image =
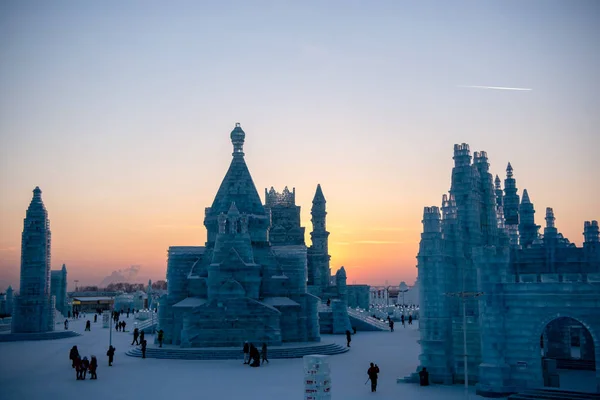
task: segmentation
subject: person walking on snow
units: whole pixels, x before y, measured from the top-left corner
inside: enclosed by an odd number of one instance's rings
[[[350,347],[351,337],[351,332],[348,330],[347,329],[345,333],[346,335],[347,343],[347,347]]]
[[[97,379],[96,371],[98,366],[97,359],[93,354],[91,357],[91,360],[89,365],[90,379],[93,380]]]
[[[69,359],[72,360],[72,368],[75,368],[76,366],[76,360],[79,356],[79,352],[78,351],[77,346],[73,346],[69,354]]]
[[[107,352],[109,366],[113,366],[112,365],[114,358],[115,350],[116,350],[111,344]]]
[[[412,321],[413,321],[412,315],[409,315],[408,322],[409,325],[412,325]]]
[[[376,365],[378,364],[370,363],[370,367],[367,372],[369,379],[371,382],[371,392],[376,392],[378,376],[379,371],[380,373],[379,367]]]
[[[135,328],[133,332],[133,340],[131,344],[132,345],[134,345],[134,342],[137,345],[139,345],[138,336],[139,338],[139,332],[138,328]]]
[[[404,328],[405,326],[405,318],[403,313],[401,316],[401,322],[403,326]]]
[[[89,320],[87,320],[86,323],[85,331],[91,331],[91,321]]]

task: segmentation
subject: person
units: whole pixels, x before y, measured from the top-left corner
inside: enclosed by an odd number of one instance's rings
[[[137,345],[139,345],[138,338],[139,336],[139,332],[138,328],[135,328],[133,332],[133,340],[131,345],[133,345],[135,343]]]
[[[94,314],[94,323],[97,323],[97,319],[98,315],[96,314]]]
[[[126,322],[124,321],[122,321],[122,331],[125,332],[126,324]]]
[[[392,332],[394,332],[394,321],[390,319],[389,324],[391,331]]]
[[[370,367],[367,372],[369,378],[371,382],[371,392],[376,392],[378,376],[379,371],[380,373],[379,367],[375,364],[371,362]]]
[[[250,347],[248,343],[248,341],[245,341],[243,346],[244,360],[244,364],[248,364],[249,362],[249,353]]]
[[[91,331],[91,321],[89,320],[87,320],[86,323],[85,331]]]
[[[252,367],[259,367],[260,365],[260,355],[258,349],[252,344],[250,344],[249,355],[251,362],[249,360],[249,365]]]
[[[401,316],[401,322],[403,326],[404,328],[405,326],[405,318],[403,313]]]
[[[76,371],[76,378],[77,380],[81,380],[82,378],[82,374],[81,369],[82,365],[82,361],[79,355],[76,356],[74,363],[74,367]]]
[[[87,372],[89,368],[90,363],[86,355],[81,362],[81,379],[84,380],[86,379]]]
[[[353,333],[354,334],[356,334],[357,330],[358,329],[354,326],[352,327]]]
[[[413,321],[412,315],[409,315],[408,322],[409,325],[412,325],[412,321]]]
[[[147,342],[144,338],[141,342],[141,344],[142,358],[146,358],[146,352]]]
[[[269,361],[267,357],[267,345],[268,344],[264,343],[262,345],[261,357],[262,355],[262,364],[264,364],[265,360],[268,364],[269,362]]]
[[[77,346],[73,346],[71,350],[70,349],[69,359],[72,360],[72,368],[75,368],[76,366],[76,361],[79,356],[79,352],[78,351]]]
[[[68,324],[68,319],[65,319],[64,324],[64,329],[67,330],[68,330],[69,322]]]
[[[429,384],[429,374],[425,367],[423,367],[421,371],[419,373],[420,386],[428,386]]]
[[[111,345],[110,345],[108,350],[107,353],[108,358],[109,366],[113,366],[112,365],[114,358],[115,351],[116,349]]]
[[[350,347],[351,337],[351,332],[348,330],[347,329],[345,333],[346,335],[347,343],[347,347]]]
[[[145,340],[145,332],[142,330],[139,335],[140,342]]]
[[[161,347],[162,349],[162,345],[164,338],[164,332],[161,328],[158,332],[157,337],[160,349]]]
[[[332,299],[328,298],[326,304],[328,307],[331,305],[331,300]]]
[[[91,360],[89,365],[90,379],[93,380],[97,379],[97,375],[96,373],[97,367],[98,365],[96,356],[92,355],[91,358]]]

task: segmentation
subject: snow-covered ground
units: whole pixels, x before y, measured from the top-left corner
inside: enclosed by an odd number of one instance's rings
[[[84,320],[71,321],[70,328],[84,335],[79,337],[50,341],[0,343],[0,400],[70,399],[101,400],[164,399],[259,399],[263,400],[302,399],[304,392],[302,359],[274,360],[261,368],[250,368],[239,361],[196,361],[145,359],[129,357],[124,354],[131,346],[132,334],[113,331],[112,338],[116,351],[113,367],[108,367],[106,354],[109,338],[108,329],[103,329],[100,319],[92,327],[92,332],[84,332]],[[415,384],[397,384],[395,378],[406,376],[416,369],[419,350],[417,325],[403,327],[398,323],[395,332],[359,332],[353,336],[350,352],[329,357],[332,383],[332,398],[340,400],[372,399],[374,396],[381,399],[407,399],[448,400],[464,398],[463,387],[434,385],[422,388]],[[81,355],[96,355],[99,361],[98,380],[77,381],[69,359],[69,349],[76,344]],[[377,393],[371,393],[366,372],[370,362],[376,362],[381,370]],[[324,335],[323,340],[346,344],[343,336]],[[127,321],[128,329],[132,328],[134,320],[132,316]],[[482,398],[475,395],[472,387],[471,399]]]

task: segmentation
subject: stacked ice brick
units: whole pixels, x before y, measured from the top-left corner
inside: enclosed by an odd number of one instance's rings
[[[304,363],[304,375],[305,391],[304,400],[331,400],[331,388],[330,369],[328,361],[328,356],[318,355],[308,355],[303,357]]]

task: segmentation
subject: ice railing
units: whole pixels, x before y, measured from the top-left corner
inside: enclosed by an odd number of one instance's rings
[[[504,283],[600,283],[600,273],[561,273],[563,274],[555,273],[546,273],[542,274],[529,274],[509,275],[505,278]]]
[[[385,329],[389,329],[389,324],[379,319],[373,317],[365,310],[348,307],[348,315],[358,319],[372,325]]]

